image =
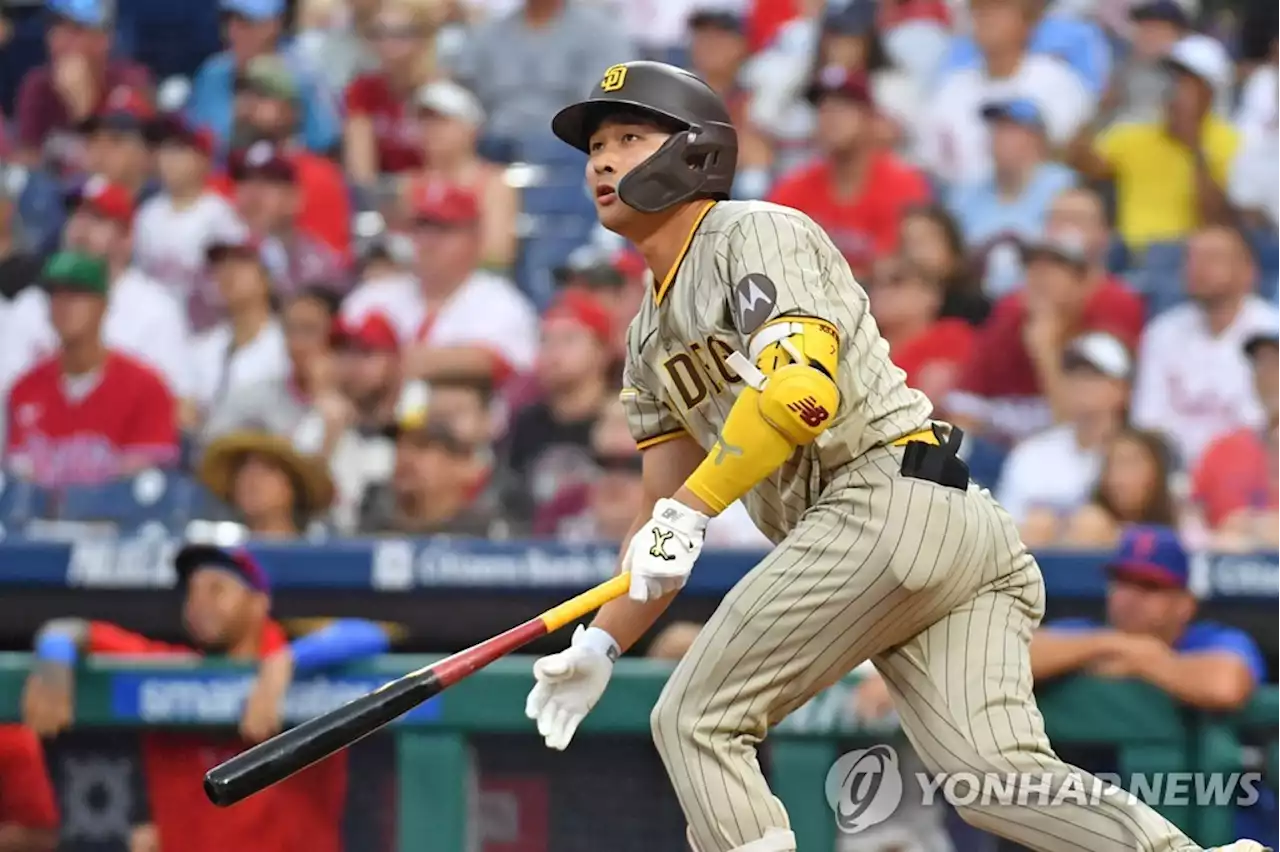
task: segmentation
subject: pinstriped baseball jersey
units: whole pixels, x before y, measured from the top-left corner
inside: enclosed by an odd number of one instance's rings
[[[822,446],[803,447],[743,500],[754,521],[774,541],[780,540],[812,504],[831,473],[873,448],[923,428],[930,417],[931,405],[923,394],[906,386],[903,372],[889,359],[888,348],[869,312],[868,297],[827,235],[805,214],[764,201],[707,203],[673,272],[651,292],[628,330],[623,400],[633,435],[642,448],[685,433],[710,451],[743,383],[725,361],[734,350],[748,355],[752,334],[779,317],[794,315],[822,319],[835,328],[839,339],[838,385],[841,403]]]

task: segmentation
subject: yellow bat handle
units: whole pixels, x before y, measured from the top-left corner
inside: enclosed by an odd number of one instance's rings
[[[567,625],[594,611],[606,603],[627,594],[630,586],[630,572],[624,572],[558,605],[539,616],[549,634]]]

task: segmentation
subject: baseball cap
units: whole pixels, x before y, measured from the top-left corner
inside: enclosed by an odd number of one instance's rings
[[[249,61],[244,70],[237,77],[235,83],[237,90],[247,90],[266,97],[295,102],[300,98],[300,90],[295,76],[283,58],[277,55],[269,54],[255,57]]]
[[[266,594],[270,593],[269,579],[265,571],[253,556],[244,548],[224,548],[207,544],[188,544],[179,550],[175,557],[174,565],[180,584],[185,585],[196,571],[207,568],[212,568],[232,573],[253,590]]]
[[[1186,588],[1189,580],[1189,558],[1174,529],[1166,526],[1152,525],[1136,525],[1128,528],[1124,532],[1117,552],[1106,568],[1108,573],[1113,578],[1169,588]]]
[[[250,258],[259,258],[260,242],[246,232],[237,234],[221,236],[214,239],[206,246],[205,255],[206,265],[213,265],[231,256]]]
[[[455,82],[444,80],[439,80],[420,86],[415,92],[414,101],[418,108],[438,115],[466,122],[474,126],[482,126],[486,119],[484,110],[478,98],[469,90]]]
[[[455,455],[467,455],[474,449],[465,441],[444,421],[431,419],[428,414],[429,388],[425,382],[414,381],[406,384],[398,401],[394,423],[385,431],[392,439],[407,438],[420,447],[438,446]]]
[[[178,113],[167,113],[158,117],[147,126],[146,134],[148,141],[153,145],[173,143],[188,147],[207,157],[211,157],[214,150],[214,139],[212,133],[206,128],[195,127],[185,117]]]
[[[67,202],[68,209],[75,210],[84,207],[97,215],[127,226],[132,222],[135,210],[134,201],[129,191],[121,185],[112,183],[102,176],[92,176],[68,195]]]
[[[233,181],[243,181],[256,178],[285,183],[296,183],[296,169],[291,159],[277,146],[271,142],[263,140],[232,152],[229,158],[228,171]]]
[[[1088,268],[1088,258],[1085,249],[1083,239],[1063,236],[1044,235],[1023,245],[1021,251],[1022,261],[1025,266],[1036,259],[1054,259],[1076,268],[1081,272]]]
[[[223,13],[237,15],[255,21],[259,21],[282,16],[284,12],[285,5],[284,0],[221,0],[220,9]]]
[[[861,74],[852,73],[840,66],[827,66],[818,73],[806,92],[806,97],[809,102],[816,105],[826,95],[837,95],[859,103],[872,104],[872,96],[867,78]]]
[[[1231,61],[1222,45],[1212,37],[1199,34],[1194,34],[1184,37],[1175,43],[1163,61],[1166,67],[1177,72],[1186,73],[1196,77],[1216,91],[1225,87],[1231,82],[1233,73]]]
[[[1274,317],[1273,322],[1269,325],[1257,328],[1246,337],[1243,347],[1246,355],[1252,358],[1260,347],[1267,345],[1275,346],[1280,345],[1280,324],[1274,322]]]
[[[1020,98],[1006,101],[987,103],[981,110],[981,117],[988,121],[1006,121],[1041,131],[1045,128],[1043,117],[1038,105],[1031,99]]]
[[[331,338],[333,347],[351,347],[368,351],[393,353],[399,351],[399,341],[395,329],[387,318],[380,313],[371,312],[359,320],[340,318],[335,321]]]
[[[625,282],[624,272],[619,267],[615,253],[593,242],[580,246],[570,253],[562,265],[554,269],[553,275],[557,284],[563,286],[575,278],[580,278],[591,287],[621,287]]]
[[[114,16],[114,4],[104,0],[46,0],[46,10],[52,14],[81,26],[96,29],[106,29],[110,27]]]
[[[746,32],[746,20],[741,4],[725,0],[694,0],[687,19],[687,25],[690,30],[706,28],[741,34]]]
[[[64,251],[53,254],[46,262],[41,273],[41,283],[46,289],[54,291],[88,293],[105,296],[108,289],[109,273],[105,259],[79,252]]]
[[[608,341],[612,333],[612,319],[609,313],[597,299],[588,293],[578,290],[569,290],[560,293],[548,308],[543,316],[543,323],[548,324],[561,321],[573,322],[587,329],[599,340]]]
[[[1139,0],[1129,8],[1129,18],[1134,21],[1164,21],[1185,27],[1189,25],[1192,19],[1198,12],[1198,4],[1193,0]]]
[[[1082,366],[1091,368],[1109,378],[1127,380],[1132,376],[1133,360],[1126,345],[1115,336],[1102,332],[1090,332],[1076,338],[1068,344],[1063,357],[1064,370]]]
[[[81,122],[80,127],[81,132],[92,133],[102,129],[130,132],[144,132],[155,117],[155,112],[151,103],[145,95],[137,89],[127,86],[117,86],[111,90],[101,106],[93,115]]]
[[[475,223],[480,217],[479,201],[474,191],[459,184],[445,181],[432,180],[418,185],[412,192],[412,207],[414,219],[420,223],[457,227]]]

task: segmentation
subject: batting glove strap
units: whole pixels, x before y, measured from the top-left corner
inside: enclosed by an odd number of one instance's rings
[[[600,628],[592,626],[584,629],[579,628],[573,635],[570,646],[581,647],[604,656],[611,662],[616,661],[621,653],[620,646],[611,634]]]
[[[662,498],[655,503],[652,518],[655,523],[681,536],[695,546],[704,538],[707,525],[710,520],[708,516],[674,499]]]

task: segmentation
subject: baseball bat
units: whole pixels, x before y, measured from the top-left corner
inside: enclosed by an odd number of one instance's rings
[[[371,734],[436,695],[498,659],[589,614],[607,602],[627,594],[630,574],[624,572],[513,628],[426,667],[400,677],[367,694],[279,734],[239,754],[205,773],[204,790],[210,802],[221,807],[229,806],[279,782]]]

